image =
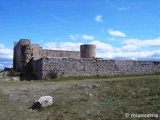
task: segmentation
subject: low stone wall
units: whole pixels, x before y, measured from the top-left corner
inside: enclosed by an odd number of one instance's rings
[[[130,74],[147,74],[160,73],[160,62],[148,61],[141,61],[123,60],[112,60],[94,59],[90,59],[86,58],[82,59],[66,58],[48,58],[44,57],[38,61],[39,62],[34,64],[37,66],[34,66],[35,70],[34,71],[40,67],[42,67],[41,70],[37,70],[40,71],[35,74],[39,77],[37,78],[42,78],[42,76],[45,78],[49,78],[48,72],[49,73],[52,71],[56,72],[58,76],[109,76],[113,75]],[[41,71],[42,69],[42,73],[39,73]]]

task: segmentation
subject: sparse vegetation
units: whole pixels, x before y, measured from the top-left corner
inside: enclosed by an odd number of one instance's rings
[[[146,76],[120,77],[112,78],[92,79],[88,79],[81,80],[77,78],[78,80],[72,80],[65,78],[65,80],[60,80],[58,83],[53,80],[45,81],[34,81],[12,82],[0,82],[0,103],[4,103],[0,105],[0,118],[3,120],[11,119],[16,120],[20,120],[24,119],[29,120],[65,120],[63,119],[72,120],[85,120],[89,119],[96,120],[113,120],[111,119],[121,120],[125,119],[127,120],[132,118],[125,118],[125,113],[143,113],[147,114],[150,113],[159,114],[160,112],[160,79],[160,75],[150,75]],[[53,96],[54,104],[50,107],[44,109],[38,110],[31,110],[27,109],[33,104],[33,101],[44,95],[49,95]],[[142,120],[147,118],[139,118]]]
[[[2,78],[5,79],[6,77],[5,73],[2,73]]]
[[[73,77],[72,76],[66,77],[54,77],[49,80],[56,81],[66,81],[75,80],[79,80],[94,79],[102,79],[117,78],[132,77],[147,76],[156,75],[160,75],[159,73],[155,74],[144,74],[140,75],[142,74],[136,75],[137,74],[129,75],[131,74],[125,75],[119,75],[105,76],[87,76]],[[52,72],[48,72],[50,73],[53,73],[57,75],[57,71],[56,73]]]
[[[13,76],[14,77],[19,75],[19,72],[15,71],[17,70],[12,69],[10,70],[9,70],[7,75],[9,76]]]
[[[51,69],[48,73],[48,75],[47,75],[49,79],[53,79],[58,78],[58,73],[56,69]]]

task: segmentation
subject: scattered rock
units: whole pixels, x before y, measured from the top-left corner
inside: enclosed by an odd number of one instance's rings
[[[89,88],[89,89],[93,87],[89,85],[85,85],[84,83],[83,87],[85,88]]]
[[[31,110],[35,109],[39,109],[47,107],[52,105],[53,103],[53,98],[50,96],[43,96],[41,97],[33,103],[33,105],[28,109],[33,109]]]
[[[86,95],[89,95],[91,97],[94,95],[88,92],[86,92]]]
[[[99,85],[97,84],[95,84],[91,87],[94,88],[99,88]]]
[[[20,81],[20,77],[18,76],[11,76],[7,75],[9,74],[9,71],[4,71],[4,70],[0,72],[0,81],[6,81],[4,82],[9,81]]]
[[[86,95],[88,95],[90,100],[93,100],[93,94],[88,92],[86,92]]]

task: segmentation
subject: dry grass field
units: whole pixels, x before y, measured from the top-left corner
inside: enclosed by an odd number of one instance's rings
[[[146,75],[148,76],[120,77],[115,78],[95,79],[89,79],[89,78],[81,80],[65,80],[57,81],[53,80],[45,81],[20,81],[22,82],[14,81],[0,81],[0,120],[124,120],[132,120],[136,119],[140,120],[151,119],[160,119],[160,75]],[[48,95],[52,96],[54,100],[54,104],[47,108],[39,110],[29,110],[28,108],[33,104],[34,100],[39,99],[39,97],[44,95]],[[125,117],[125,113],[150,114],[159,114],[159,118],[137,118]]]

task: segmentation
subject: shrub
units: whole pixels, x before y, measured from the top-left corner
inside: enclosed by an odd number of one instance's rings
[[[8,76],[19,76],[19,72],[15,71],[17,70],[12,69],[8,71]]]
[[[49,70],[47,77],[50,79],[53,79],[58,78],[58,73],[56,69],[53,69]]]

